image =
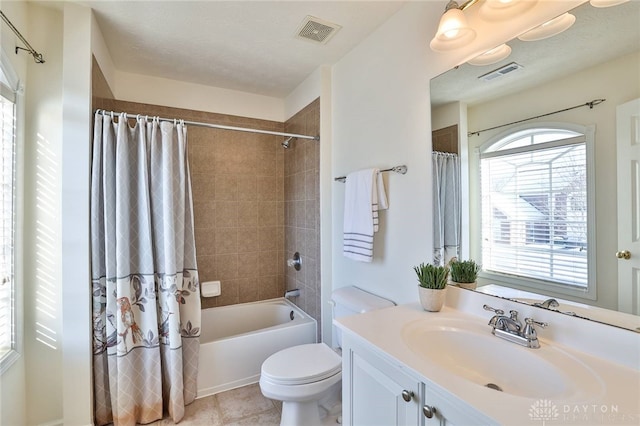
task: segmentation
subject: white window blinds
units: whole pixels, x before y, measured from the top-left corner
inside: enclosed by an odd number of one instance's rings
[[[587,177],[586,136],[571,131],[544,129],[534,129],[513,135],[493,145],[491,150],[481,153],[482,256],[483,268],[488,271],[545,281],[551,283],[583,289],[588,288],[587,241]]]
[[[14,345],[14,305],[13,301],[14,289],[14,265],[15,191],[15,111],[14,94],[4,84],[0,84],[1,91],[0,102],[0,128],[2,136],[0,151],[0,161],[2,165],[0,172],[0,359],[10,352]]]

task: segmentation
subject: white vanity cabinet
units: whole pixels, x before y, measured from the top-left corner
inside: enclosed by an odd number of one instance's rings
[[[364,346],[345,335],[343,341],[343,383],[342,387],[343,413],[342,425],[351,426],[362,426],[421,425],[421,415],[422,385],[421,381],[399,368]]]
[[[343,415],[342,424],[348,426],[372,426],[415,425],[419,426],[454,425],[479,425],[491,423],[487,418],[461,401],[448,395],[431,384],[418,377],[400,364],[385,356],[370,345],[353,338],[346,333],[343,336],[343,373],[342,398]]]
[[[469,425],[478,426],[496,424],[491,420],[459,399],[453,397],[438,389],[433,385],[429,383],[423,383],[423,389],[424,397],[421,410],[424,417],[424,426],[462,426]],[[428,418],[429,414],[432,417]]]

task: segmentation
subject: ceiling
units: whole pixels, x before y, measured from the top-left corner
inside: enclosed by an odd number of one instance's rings
[[[466,63],[432,80],[431,87],[431,104],[435,107],[459,100],[471,106],[512,93],[524,90],[615,58],[640,50],[640,1],[633,0],[618,6],[606,8],[594,8],[587,2],[570,12],[576,16],[576,23],[566,31],[548,39],[531,42],[525,42],[515,39],[507,43],[512,49],[511,56],[497,63],[485,66],[473,66]],[[516,62],[525,68],[490,81],[482,81],[477,78],[511,62]]]
[[[118,71],[153,76],[281,98],[286,97],[307,77],[321,65],[335,63],[398,10],[405,1],[196,1],[183,0],[179,1],[79,1],[93,9],[115,67]],[[296,38],[298,28],[307,14],[342,27],[325,45]]]

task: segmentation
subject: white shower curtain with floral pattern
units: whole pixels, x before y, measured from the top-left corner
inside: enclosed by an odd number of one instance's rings
[[[137,118],[132,128],[125,114],[117,116],[95,113],[91,193],[91,214],[93,313],[94,403],[95,424],[133,425],[161,419],[166,411],[176,422],[182,419],[185,405],[193,401],[196,395],[200,324],[200,301],[193,226],[192,199],[187,152],[187,132],[183,123],[161,122],[157,119]]]
[[[458,154],[438,152],[433,152],[432,156],[433,166],[433,201],[434,205],[433,214],[434,244],[434,264],[443,265],[447,263],[454,257],[459,257],[461,216],[460,207],[460,174],[459,159]]]

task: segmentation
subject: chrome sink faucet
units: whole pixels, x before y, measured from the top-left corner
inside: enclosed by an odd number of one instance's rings
[[[557,300],[553,298],[551,298],[541,302],[533,303],[533,307],[534,306],[540,307],[548,309],[553,308],[560,306]]]
[[[525,326],[523,327],[518,317],[518,312],[511,309],[509,317],[505,316],[503,310],[493,308],[485,304],[483,308],[496,314],[490,320],[488,325],[492,326],[492,333],[496,336],[520,345],[535,349],[540,347],[536,331],[534,327],[536,325],[545,328],[548,324],[543,322],[539,322],[531,318],[525,318]]]

